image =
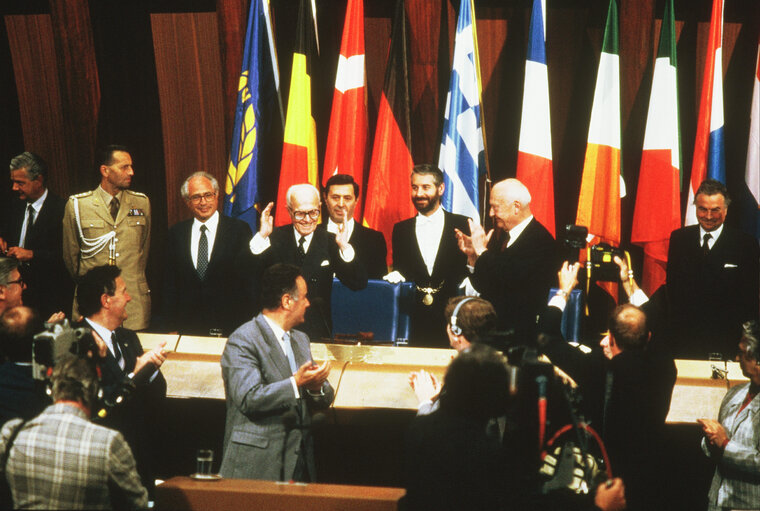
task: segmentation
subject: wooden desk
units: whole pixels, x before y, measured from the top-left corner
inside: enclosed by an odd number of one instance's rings
[[[349,509],[353,511],[394,511],[398,509],[400,499],[405,495],[405,489],[399,488],[321,484],[291,484],[268,481],[228,479],[207,482],[194,480],[188,477],[175,477],[156,487],[156,510],[222,510],[237,509],[271,511],[287,511],[295,509],[306,511],[340,511]]]

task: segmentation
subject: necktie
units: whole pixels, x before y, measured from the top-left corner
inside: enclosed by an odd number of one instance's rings
[[[112,332],[111,340],[113,348],[114,356],[118,365],[123,370],[125,366],[125,362],[120,348],[119,343],[116,337],[115,332]]]
[[[200,228],[200,237],[198,245],[197,264],[197,272],[202,281],[203,280],[208,266],[208,240],[206,234],[207,227],[203,224]]]
[[[110,203],[110,213],[114,221],[116,219],[120,206],[119,200],[115,197],[113,197]]]
[[[33,225],[35,218],[35,210],[31,204],[27,204],[27,218],[26,229],[24,235],[24,239],[18,245],[24,249],[26,240]]]
[[[706,233],[703,238],[703,242],[702,247],[704,257],[705,255],[706,257],[710,250],[709,243],[708,243],[711,238],[712,240],[712,236],[710,233]]]
[[[503,241],[501,247],[501,251],[505,250],[510,240],[510,235],[509,231],[505,231],[505,233]]]
[[[285,351],[289,364],[292,373],[296,373],[298,368],[295,361],[295,357],[292,348],[290,332],[285,332],[283,335],[283,340]]]
[[[305,239],[304,235],[299,238],[298,245],[298,263],[300,267],[304,262],[306,253],[304,247]]]

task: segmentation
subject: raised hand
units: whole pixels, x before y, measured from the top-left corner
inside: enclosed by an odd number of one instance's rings
[[[271,212],[275,203],[270,202],[261,213],[259,235],[263,238],[268,238],[273,231],[274,227],[274,219]]]

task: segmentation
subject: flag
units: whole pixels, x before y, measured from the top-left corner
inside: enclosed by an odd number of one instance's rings
[[[456,32],[454,53],[449,91],[447,96],[443,134],[438,165],[444,174],[445,191],[442,200],[443,207],[448,211],[464,215],[479,222],[479,186],[480,176],[485,173],[485,155],[482,129],[481,92],[479,64],[475,23],[472,0],[461,0]]]
[[[699,185],[707,178],[715,179],[725,184],[725,156],[724,152],[722,64],[723,0],[713,0],[708,46],[705,62],[696,135],[691,173],[690,185],[685,218],[685,225],[697,224],[696,209],[693,203]]]
[[[546,0],[534,0],[532,10],[525,70],[522,112],[516,173],[516,177],[527,187],[531,195],[531,210],[536,219],[555,236],[554,194],[549,100],[548,73],[545,44]]]
[[[577,212],[576,224],[588,227],[591,242],[604,242],[617,246],[620,241],[620,197],[625,194],[621,173],[621,137],[619,59],[618,14],[616,0],[610,0],[593,102]]]
[[[237,102],[225,190],[223,213],[227,216],[239,218],[247,222],[256,233],[258,220],[257,210],[260,206],[259,184],[261,135],[269,126],[273,117],[272,106],[276,100],[274,49],[270,47],[270,52],[266,52],[267,38],[265,25],[268,15],[268,0],[253,0],[250,6],[242,66],[239,82]]]
[[[746,184],[751,194],[752,204],[744,221],[745,229],[756,238],[760,238],[760,40],[759,40],[753,91],[750,119],[750,127],[745,175]]]
[[[300,0],[297,22],[296,48],[294,52],[284,137],[282,159],[275,215],[275,225],[280,226],[290,222],[285,199],[288,188],[294,184],[307,183],[318,186],[318,168],[316,142],[316,127],[311,111],[311,93],[309,60],[314,39],[313,26],[310,19],[311,14],[308,0]]]
[[[368,126],[367,111],[367,97],[365,64],[363,0],[348,0],[340,53],[337,69],[331,116],[326,149],[323,176],[323,186],[331,176],[338,173],[351,175],[364,191],[363,183]],[[361,220],[360,207],[356,207],[354,215],[357,220]]]
[[[667,0],[662,22],[657,57],[655,63],[641,163],[631,237],[632,242],[643,247],[644,253],[642,288],[650,296],[664,283],[670,233],[681,226],[680,206],[681,166],[680,133],[678,103],[676,45],[673,0]]]
[[[410,177],[413,166],[411,151],[410,104],[409,85],[407,25],[404,0],[397,0],[391,36],[390,48],[385,75],[383,91],[379,102],[378,115],[368,181],[363,224],[368,227],[378,230],[384,234],[388,247],[392,248],[391,237],[394,224],[415,214],[415,210],[410,199]],[[392,250],[388,250],[388,263],[392,261]]]

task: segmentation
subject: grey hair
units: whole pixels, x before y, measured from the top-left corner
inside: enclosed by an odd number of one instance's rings
[[[0,286],[7,286],[10,279],[10,275],[13,270],[17,269],[19,264],[17,259],[13,258],[5,257],[0,257]]]
[[[286,195],[286,203],[288,208],[292,209],[292,198],[296,193],[307,190],[312,191],[316,198],[319,203],[320,193],[316,187],[308,183],[302,183],[293,185],[287,190]]]
[[[11,159],[10,164],[10,171],[25,170],[29,179],[34,180],[41,176],[43,183],[46,182],[47,176],[47,163],[39,156],[30,152],[24,152]]]
[[[189,182],[193,179],[202,177],[207,179],[210,181],[215,192],[218,194],[220,190],[218,182],[215,177],[208,173],[204,171],[197,171],[189,176],[183,183],[181,186],[180,192],[183,199],[187,200],[189,197]]]
[[[514,178],[508,178],[501,182],[506,186],[505,195],[510,201],[517,201],[523,206],[529,205],[532,199],[528,188],[520,181]]]
[[[747,343],[747,355],[753,359],[760,365],[760,324],[756,319],[743,323],[742,328],[742,335],[741,340]]]

